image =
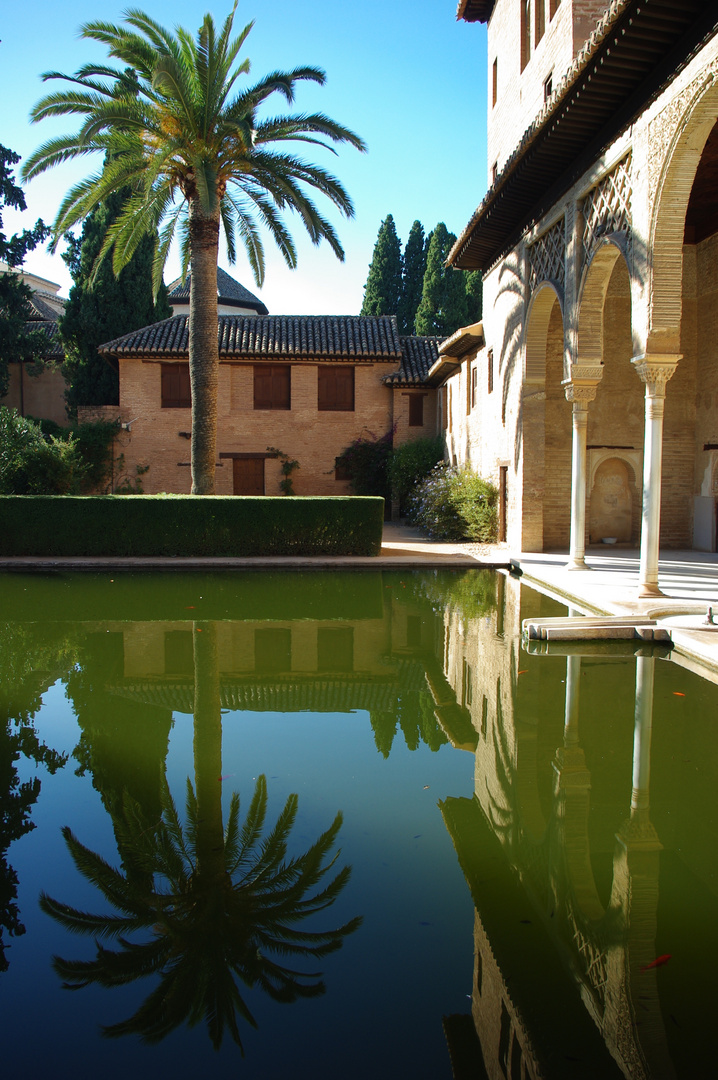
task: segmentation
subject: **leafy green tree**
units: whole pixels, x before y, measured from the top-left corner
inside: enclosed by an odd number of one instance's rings
[[[259,225],[267,228],[291,269],[296,266],[296,249],[280,212],[296,211],[314,244],[326,240],[340,260],[344,254],[334,227],[319,211],[304,189],[317,190],[347,217],[354,215],[351,200],[339,180],[286,148],[294,142],[319,145],[348,143],[363,151],[366,146],[356,134],[321,113],[284,115],[260,119],[258,110],[277,92],[292,104],[298,82],[325,83],[325,74],[313,66],[271,73],[252,86],[240,86],[238,80],[249,72],[249,59],[235,63],[253,24],[231,39],[236,5],[220,30],[207,13],[195,39],[182,27],[170,32],[137,8],[127,12],[122,26],[102,21],[83,24],[81,36],[101,43],[121,66],[87,64],[72,77],[56,72],[45,73],[45,80],[63,79],[72,85],[42,99],[33,109],[32,120],[61,115],[82,116],[80,131],[45,142],[24,165],[23,176],[29,179],[68,159],[83,158],[94,150],[105,159],[99,172],[69,190],[53,224],[53,244],[111,194],[131,186],[133,194],[108,230],[99,258],[112,251],[115,274],[131,260],[143,235],[160,233],[153,268],[154,290],[158,291],[167,254],[179,225],[184,270],[191,271],[189,355],[192,402],[192,493],[214,494],[218,366],[217,262],[220,229],[224,230],[230,262],[235,260],[237,235],[243,244],[258,285],[264,278],[264,254]]]
[[[7,970],[5,934],[11,937],[22,936],[25,930],[17,900],[18,879],[16,871],[6,858],[11,843],[36,828],[29,815],[42,787],[39,777],[21,779],[17,766],[21,758],[30,759],[53,774],[66,763],[66,757],[49,748],[40,741],[32,721],[42,702],[42,693],[58,678],[65,676],[75,662],[76,656],[72,646],[57,627],[46,623],[7,623],[0,625],[0,973]]]
[[[9,382],[9,363],[36,359],[42,356],[47,343],[41,330],[27,330],[31,290],[16,273],[0,273],[0,398],[7,393]],[[8,238],[3,231],[2,209],[5,205],[20,210],[26,210],[26,203],[23,192],[14,182],[13,166],[20,161],[20,156],[0,144],[0,260],[12,268],[20,266],[27,252],[33,249],[49,235],[49,231],[39,219],[33,228]]]
[[[194,785],[187,779],[185,824],[180,818],[164,777],[161,781],[161,820],[151,819],[128,793],[113,821],[123,868],[118,870],[81,843],[68,827],[62,833],[78,871],[97,888],[114,911],[97,915],[77,910],[43,893],[40,907],[68,930],[93,936],[98,944],[95,959],[75,961],[54,957],[54,967],[67,988],[123,986],[137,979],[159,975],[159,980],[133,1015],[102,1030],[106,1036],[139,1035],[145,1042],[156,1043],[185,1022],[191,1025],[204,1021],[215,1049],[221,1045],[225,1032],[242,1048],[238,1017],[254,1027],[257,1023],[238,984],[260,989],[278,1002],[289,1002],[323,993],[322,973],[297,971],[283,960],[321,957],[341,947],[344,938],[359,927],[360,918],[330,930],[300,928],[302,922],[331,906],[348,881],[351,869],[346,865],[327,881],[338,856],[330,857],[343,819],[339,813],[330,827],[300,855],[288,855],[288,841],[297,815],[298,797],[291,794],[273,827],[266,833],[267,791],[265,776],[259,776],[249,809],[242,823],[238,792],[231,796],[226,829],[222,817],[222,738],[217,623],[204,622],[193,625],[195,684],[194,709]],[[101,941],[117,943],[113,949]]]
[[[442,221],[436,227],[432,234],[429,246],[421,300],[417,310],[415,328],[417,334],[448,336],[468,322],[468,311],[465,273],[445,266],[448,254],[456,239],[455,235],[448,230]]]
[[[397,234],[393,217],[390,213],[381,224],[376,241],[365,288],[360,315],[367,316],[396,315],[398,311],[402,288],[402,264],[401,245]]]
[[[98,355],[97,348],[100,344],[170,316],[171,312],[165,284],[161,283],[155,300],[153,296],[152,268],[156,238],[148,234],[142,237],[129,263],[115,276],[109,260],[103,260],[93,272],[109,228],[118,218],[131,192],[127,190],[112,193],[92,210],[85,220],[81,237],[68,236],[68,248],[63,257],[75,281],[59,325],[66,356],[64,371],[69,384],[66,394],[70,416],[76,416],[78,406],[119,404],[118,363]]]
[[[0,406],[0,494],[22,495],[67,494],[78,485],[84,470],[82,459],[75,440],[71,434],[61,437],[43,434],[40,424],[30,418],[19,416],[16,410]]]
[[[414,220],[404,250],[402,260],[402,276],[401,293],[397,313],[400,333],[408,335],[413,334],[417,310],[422,296],[424,274],[425,274],[428,249],[428,238],[425,238],[423,226],[420,221]]]

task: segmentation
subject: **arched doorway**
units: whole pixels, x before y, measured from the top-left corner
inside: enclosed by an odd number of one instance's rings
[[[644,420],[644,388],[631,363],[633,354],[631,284],[628,264],[622,246],[610,239],[598,246],[585,272],[579,310],[579,363],[600,366],[595,398],[588,406],[587,435],[587,456],[588,460],[586,540],[590,544],[600,543],[604,538],[637,545],[639,539],[640,511],[636,464],[643,456]]]

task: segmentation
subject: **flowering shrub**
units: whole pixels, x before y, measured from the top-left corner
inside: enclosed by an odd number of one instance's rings
[[[389,490],[388,467],[392,454],[392,447],[394,431],[392,429],[380,437],[368,432],[352,442],[335,460],[336,468],[342,471],[348,478],[352,494],[362,496],[383,496],[387,501],[390,497]]]
[[[451,467],[445,462],[440,462],[417,487],[409,502],[409,520],[434,539],[453,540],[472,540],[484,542],[494,542],[497,535],[497,511],[498,491],[494,486],[466,468]]]

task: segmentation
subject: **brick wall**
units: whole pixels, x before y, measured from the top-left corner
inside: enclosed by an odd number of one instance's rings
[[[491,184],[493,164],[497,162],[499,171],[516,146],[524,132],[542,109],[545,101],[544,85],[550,75],[554,90],[570,66],[574,58],[606,10],[606,4],[591,0],[563,0],[551,19],[549,0],[530,0],[530,56],[522,71],[521,26],[522,0],[498,0],[488,26],[488,103],[487,148],[489,180]],[[544,5],[544,32],[540,42],[536,40],[536,6],[539,2]],[[497,103],[493,106],[493,64],[497,63]]]
[[[220,457],[224,453],[264,454],[270,445],[300,462],[300,467],[291,475],[296,495],[339,495],[348,493],[348,484],[334,480],[334,459],[350,442],[369,431],[380,437],[392,427],[392,391],[380,382],[383,376],[396,368],[396,362],[355,365],[355,412],[319,412],[317,408],[317,366],[309,363],[292,365],[291,382],[291,411],[253,409],[253,365],[220,363],[218,397],[218,466],[216,476],[216,494],[233,494],[233,460]],[[123,422],[136,417],[124,449],[126,474],[132,479],[137,466],[150,468],[142,478],[145,492],[190,492],[190,441],[182,434],[191,431],[190,409],[161,408],[161,364],[128,359],[121,361],[121,410]],[[269,458],[265,464],[265,494],[279,494],[280,462]],[[433,423],[432,409],[428,410],[428,425]]]
[[[29,375],[26,364],[9,363],[9,383],[7,395],[0,399],[0,404],[6,407],[16,409],[20,414],[38,419],[48,419],[66,427],[69,423],[65,408],[65,391],[67,387],[66,381],[59,370],[48,368],[36,376]]]

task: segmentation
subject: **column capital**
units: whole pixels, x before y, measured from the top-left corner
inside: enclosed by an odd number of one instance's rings
[[[598,360],[591,360],[585,361],[580,359],[571,365],[569,378],[562,381],[567,401],[575,402],[589,402],[595,399],[598,385],[602,378],[604,369],[603,364]]]
[[[682,358],[682,354],[645,353],[637,355],[632,358],[631,362],[640,378],[649,387],[649,391],[662,396],[665,394],[665,386],[675,372],[679,362]]]

